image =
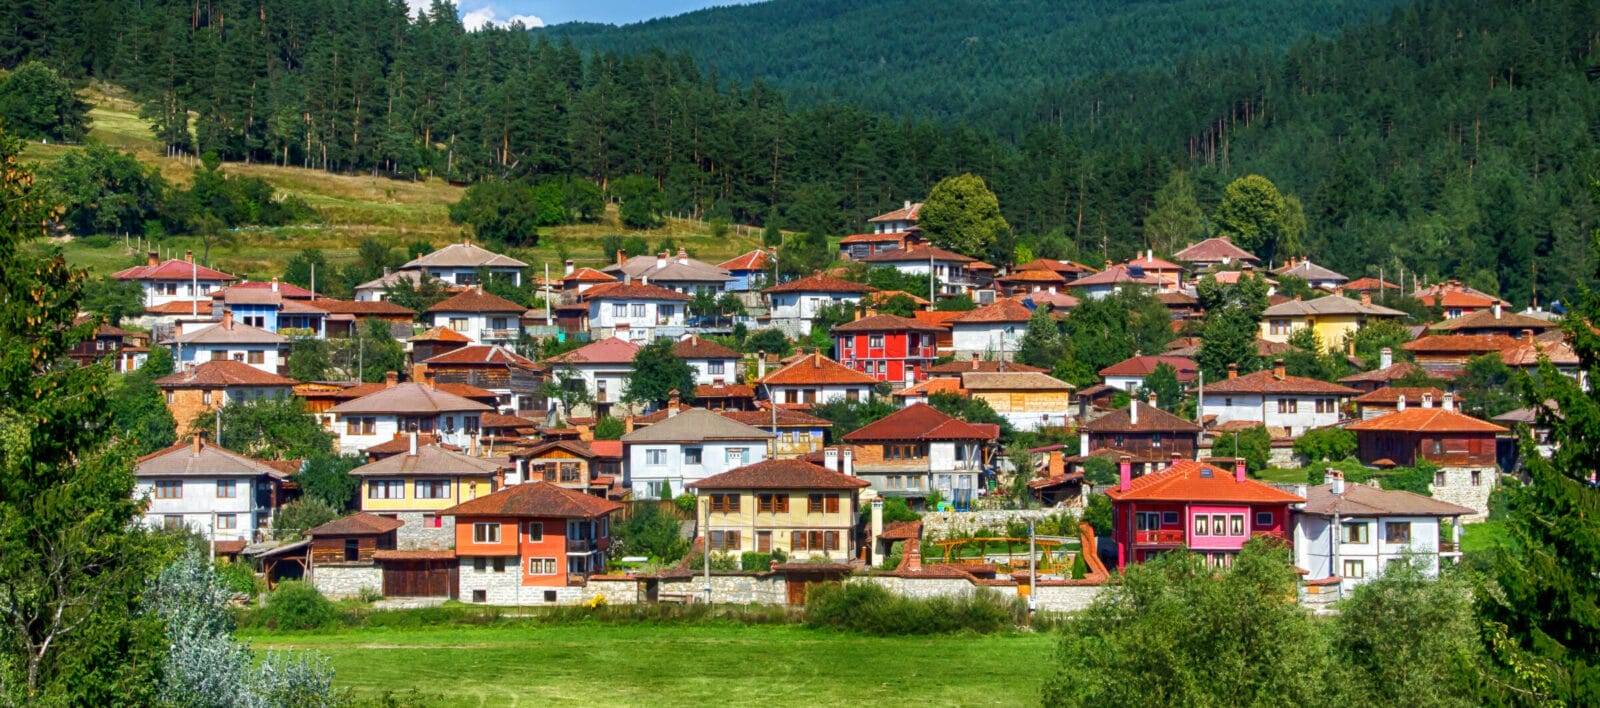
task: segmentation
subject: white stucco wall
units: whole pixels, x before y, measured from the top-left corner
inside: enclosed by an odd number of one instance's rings
[[[1203,399],[1204,406],[1201,415],[1216,415],[1216,425],[1236,421],[1247,421],[1285,428],[1291,437],[1296,437],[1310,428],[1329,426],[1338,422],[1341,397],[1285,394],[1270,394],[1266,395],[1214,393],[1207,391]],[[1297,401],[1295,413],[1278,413],[1278,401],[1285,398]],[[1316,413],[1316,401],[1320,399],[1334,401],[1330,412]]]
[[[648,492],[652,482],[670,484],[673,497],[684,493],[686,484],[739,467],[764,461],[769,453],[766,440],[726,441],[719,440],[701,443],[701,464],[686,464],[684,460],[684,448],[697,446],[674,443],[626,443],[624,479],[632,484],[636,498],[660,498]],[[662,464],[649,464],[650,450],[664,450]],[[745,451],[741,461],[730,461],[727,456],[731,448],[741,448]]]

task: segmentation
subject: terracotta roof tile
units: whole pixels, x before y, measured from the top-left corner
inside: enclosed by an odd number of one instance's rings
[[[470,243],[462,243],[452,243],[430,253],[419,257],[400,266],[404,269],[417,270],[430,267],[437,268],[471,268],[486,267],[526,268],[528,264]]]
[[[693,298],[683,293],[652,284],[634,282],[610,284],[593,288],[584,293],[583,297],[588,301],[609,300],[638,300],[689,301]]]
[[[1234,471],[1195,461],[1178,461],[1165,470],[1133,479],[1127,492],[1113,485],[1105,493],[1115,500],[1203,501],[1210,502],[1263,503],[1296,503],[1305,501],[1300,497],[1248,478],[1241,482],[1236,480]]]
[[[608,274],[592,268],[585,267],[577,269],[573,273],[563,276],[562,282],[588,282],[611,283],[617,282],[616,278]]]
[[[836,293],[855,293],[859,294],[873,291],[875,289],[863,284],[815,272],[811,275],[763,289],[763,293],[819,292]]]
[[[804,461],[793,459],[769,459],[757,463],[737,468],[690,483],[686,487],[698,490],[729,489],[857,489],[869,486],[868,482],[857,477],[849,476]]]
[[[925,262],[931,259],[940,262],[947,262],[967,264],[977,262],[977,260],[964,255],[926,244],[918,244],[907,248],[891,250],[865,257],[862,261],[869,263],[886,263]]]
[[[1239,283],[1246,274],[1263,279],[1268,285],[1275,285],[1279,284],[1277,280],[1267,277],[1264,273],[1252,271],[1226,271],[1211,273],[1207,277],[1212,277],[1220,284],[1225,284],[1230,285]]]
[[[196,313],[209,317],[212,313],[212,300],[203,300],[198,302],[184,301],[175,301],[147,307],[144,312],[157,315],[190,315]]]
[[[1277,393],[1356,396],[1361,392],[1351,388],[1311,378],[1285,375],[1281,379],[1270,369],[1219,381],[1206,386],[1206,394],[1218,393],[1245,394]]]
[[[908,298],[919,307],[926,307],[931,304],[928,300],[902,290],[872,291],[863,297],[863,301],[874,306],[881,306],[898,296]],[[919,310],[915,314],[923,311]]]
[[[1226,236],[1207,239],[1186,248],[1174,254],[1174,258],[1180,261],[1194,263],[1218,263],[1228,261],[1260,261],[1257,257],[1234,244]]]
[[[854,321],[836,326],[831,330],[836,333],[843,332],[876,332],[881,331],[888,332],[911,331],[934,332],[944,331],[942,327],[926,323],[913,319],[885,314],[879,314],[861,318]]]
[[[1536,333],[1559,327],[1558,323],[1514,313],[1504,311],[1497,317],[1492,308],[1479,311],[1432,325],[1430,329],[1435,331],[1448,332],[1463,330],[1502,330],[1510,332],[1519,332],[1523,330],[1531,330]]]
[[[758,271],[765,270],[770,267],[770,253],[763,249],[757,249],[719,264],[716,267],[730,271]]]
[[[1305,505],[1300,511],[1304,513],[1326,516],[1378,516],[1393,515],[1416,516],[1465,516],[1473,514],[1474,510],[1465,507],[1402,490],[1386,490],[1364,484],[1347,484],[1342,495],[1334,495],[1330,483],[1311,487],[1308,491]]]
[[[854,442],[865,441],[872,442],[902,440],[993,440],[998,438],[998,427],[991,424],[978,424],[966,423],[941,412],[926,404],[916,403],[843,436],[844,441]]]
[[[949,321],[954,324],[1020,323],[1030,321],[1033,311],[1021,303],[1011,299],[1000,299],[993,303],[962,314]]]
[[[779,407],[776,415],[778,427],[832,427],[833,423],[828,420],[800,411]],[[719,415],[743,424],[765,429],[772,426],[773,411],[769,408],[764,410],[746,411],[716,411]]]
[[[305,536],[377,535],[393,531],[404,525],[402,521],[393,518],[383,517],[364,512],[359,512],[327,523],[304,532]]]
[[[1020,283],[1063,284],[1067,282],[1066,278],[1059,273],[1052,270],[1018,270],[1018,271],[996,278],[997,282],[1010,284]]]
[[[1082,426],[1083,430],[1098,433],[1133,432],[1172,432],[1197,433],[1202,430],[1201,426],[1141,401],[1130,402],[1130,407],[1138,406],[1139,419],[1136,425],[1131,419],[1130,409],[1118,409]]]
[[[1192,381],[1197,377],[1198,364],[1190,358],[1167,355],[1136,355],[1100,370],[1099,375],[1103,377],[1116,376],[1148,376],[1159,364],[1166,364],[1175,369],[1179,382]]]
[[[929,396],[935,393],[952,393],[964,396],[968,391],[962,387],[962,383],[960,377],[934,377],[904,389],[892,392],[892,396],[901,398],[912,397],[922,397]]]
[[[630,364],[640,347],[633,342],[613,337],[588,344],[582,347],[566,353],[545,359],[541,363],[547,366],[565,364]]]
[[[386,300],[369,301],[339,300],[324,298],[318,298],[312,302],[319,308],[331,314],[348,314],[356,316],[367,316],[414,317],[417,313],[411,309]]]
[[[869,223],[876,222],[899,221],[914,221],[918,220],[923,203],[917,202],[907,204],[900,209],[894,210],[868,219]]]
[[[622,436],[623,443],[647,443],[696,442],[710,440],[763,441],[775,438],[774,434],[720,415],[709,410],[690,408]]]
[[[428,313],[447,312],[474,312],[497,313],[508,312],[520,315],[526,311],[525,307],[509,300],[483,291],[477,288],[471,288],[437,303],[428,309]]]
[[[1328,295],[1323,297],[1306,300],[1291,300],[1268,307],[1263,313],[1263,317],[1280,316],[1352,315],[1375,317],[1403,317],[1407,314],[1401,311],[1376,305],[1367,304],[1361,301],[1338,295]]]
[[[1286,265],[1275,270],[1273,272],[1280,275],[1290,275],[1310,281],[1332,280],[1337,281],[1347,281],[1347,277],[1330,269],[1312,263],[1308,258]]]
[[[1346,384],[1376,382],[1383,383],[1404,378],[1414,373],[1424,371],[1418,366],[1409,362],[1397,362],[1390,366],[1341,378],[1339,381]]]
[[[1400,396],[1404,396],[1409,405],[1421,406],[1424,396],[1431,396],[1432,403],[1437,404],[1443,402],[1444,392],[1436,387],[1384,387],[1351,399],[1356,404],[1396,404]]]
[[[398,414],[489,411],[490,407],[474,400],[416,383],[400,383],[391,388],[386,387],[364,396],[343,402],[328,411],[337,414]]]
[[[1047,370],[1015,362],[1005,362],[993,360],[979,360],[975,361],[970,360],[958,360],[947,362],[933,366],[929,370],[930,374],[938,376],[945,375],[958,375],[970,372],[998,372],[1002,370],[1009,372],[1026,372],[1047,373]]]
[[[818,353],[812,353],[770,373],[758,382],[770,385],[814,385],[827,384],[876,386],[877,380],[868,375],[845,366]]]
[[[530,369],[539,369],[538,365],[533,361],[516,353],[505,347],[497,345],[470,345],[437,355],[422,362],[431,365],[492,365],[515,366]]]
[[[1103,271],[1077,279],[1070,283],[1071,288],[1107,285],[1113,285],[1123,283],[1135,283],[1149,285],[1159,285],[1165,282],[1158,277],[1147,273],[1140,277],[1135,277],[1126,266],[1118,264],[1110,267]]]
[[[962,386],[968,391],[1072,391],[1075,387],[1047,374],[1038,372],[969,372],[961,374]],[[931,382],[943,379],[930,379]]]
[[[1344,291],[1361,292],[1384,290],[1399,290],[1400,286],[1368,276],[1352,280],[1344,284],[1340,289]]]
[[[739,352],[712,340],[703,338],[697,335],[692,335],[673,344],[672,349],[673,354],[683,359],[740,359],[743,355]]]
[[[366,448],[362,451],[370,457],[380,457],[409,452],[410,444],[409,436],[403,435],[398,435],[390,440]],[[437,446],[445,449],[459,452],[461,448],[457,446],[438,442],[438,437],[431,433],[420,433],[417,435],[419,448],[423,446]]]
[[[163,388],[206,388],[236,386],[278,386],[289,387],[297,384],[295,380],[262,371],[245,363],[228,360],[213,360],[198,365],[192,370],[182,371],[157,379],[154,383]]]
[[[923,525],[921,520],[910,520],[908,521],[895,521],[885,526],[883,532],[877,537],[881,540],[898,541],[922,538]]]
[[[1538,365],[1541,357],[1546,357],[1554,366],[1577,366],[1580,362],[1579,356],[1569,343],[1562,341],[1548,343],[1539,341],[1531,338],[1517,340],[1515,345],[1509,346],[1501,351],[1501,358],[1508,366],[1519,367],[1533,367]]]
[[[847,245],[859,243],[879,243],[899,241],[916,234],[912,231],[905,232],[874,233],[852,234],[840,240],[841,245]]]
[[[1046,258],[1037,258],[1026,263],[1016,266],[1013,270],[1017,272],[1039,270],[1047,270],[1061,274],[1066,274],[1070,273],[1075,275],[1096,273],[1098,270],[1089,266],[1073,261],[1064,261]]]
[[[434,341],[466,344],[472,341],[469,337],[444,326],[436,326],[410,338],[408,341],[415,342]]]
[[[112,274],[113,278],[124,280],[176,280],[187,281],[195,279],[210,281],[237,281],[238,277],[184,260],[169,259],[155,265],[142,265],[120,270]]]
[[[464,516],[504,516],[560,518],[592,518],[605,516],[623,509],[622,504],[545,482],[536,481],[511,486],[495,493],[459,504],[439,512],[441,515]]]
[[[1506,428],[1459,413],[1439,408],[1409,407],[1405,410],[1350,424],[1347,429],[1356,431],[1431,432],[1494,433],[1507,432]]]
[[[753,399],[756,394],[754,387],[746,385],[734,384],[728,384],[712,385],[702,384],[696,386],[694,390],[694,397],[697,401],[709,398],[713,399],[728,398],[746,398]]]
[[[1403,344],[1401,348],[1416,353],[1441,353],[1482,354],[1500,351],[1515,346],[1517,341],[1507,336],[1498,334],[1486,335],[1428,335]]]
[[[409,454],[409,439],[405,452],[393,454],[351,470],[350,474],[357,477],[376,476],[407,476],[426,474],[474,476],[490,476],[506,467],[486,458],[475,457],[438,445],[419,445],[415,455]]]
[[[1142,255],[1126,262],[1126,266],[1135,266],[1140,267],[1149,272],[1179,271],[1183,270],[1182,266],[1160,258],[1155,257],[1152,255]]]
[[[913,313],[913,319],[926,324],[937,326],[944,330],[948,330],[952,321],[968,313],[963,311],[918,310]]]

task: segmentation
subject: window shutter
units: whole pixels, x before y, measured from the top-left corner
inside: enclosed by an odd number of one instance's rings
[[[793,531],[791,534],[791,551],[801,551],[806,550],[805,540],[806,540],[805,532],[801,531]]]
[[[783,513],[787,513],[789,510],[789,494],[777,494],[775,497],[775,501],[776,511]]]
[[[835,494],[830,494],[825,496],[825,513],[837,513],[839,510],[839,495]]]
[[[825,534],[826,546],[828,550],[839,550],[839,533],[836,531],[827,531]]]

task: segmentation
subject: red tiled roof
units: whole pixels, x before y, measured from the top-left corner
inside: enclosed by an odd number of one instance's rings
[[[1009,283],[1054,283],[1058,284],[1067,282],[1066,278],[1054,270],[1021,270],[996,278],[996,282]]]
[[[694,390],[694,396],[697,401],[709,398],[715,399],[720,398],[755,398],[755,390],[752,386],[735,384],[709,385],[702,384],[696,386]]]
[[[928,300],[902,290],[881,290],[868,293],[863,297],[864,301],[873,306],[880,306],[897,297],[909,298],[913,303],[920,307],[925,307],[931,304]]]
[[[1178,461],[1165,470],[1135,478],[1126,492],[1115,485],[1104,492],[1114,500],[1139,500],[1259,503],[1298,503],[1306,500],[1298,496],[1254,480],[1237,481],[1234,471],[1194,461]]]
[[[861,318],[851,322],[835,326],[832,331],[836,333],[845,332],[894,332],[905,331],[938,332],[943,331],[942,327],[912,319],[886,314],[879,314]]]
[[[595,269],[586,267],[577,269],[572,273],[567,275],[562,278],[563,282],[573,281],[574,282],[597,282],[608,283],[617,282],[616,278],[610,275]]]
[[[441,515],[464,516],[505,516],[561,518],[591,518],[604,516],[622,509],[622,504],[544,482],[535,481],[511,486],[498,492],[462,503],[439,512]]]
[[[841,239],[841,245],[846,245],[858,243],[879,243],[895,241],[899,241],[909,236],[913,236],[915,232],[907,231],[905,232],[875,233],[854,234]]]
[[[1559,327],[1558,323],[1515,313],[1502,311],[1497,317],[1492,307],[1453,319],[1449,319],[1431,326],[1431,330],[1447,332],[1463,330],[1499,330],[1512,331],[1531,330],[1537,333]]]
[[[327,523],[304,532],[306,536],[376,535],[395,530],[404,525],[400,520],[376,515],[364,512],[359,512]]]
[[[1493,433],[1506,432],[1506,428],[1459,413],[1441,408],[1409,407],[1405,410],[1350,424],[1346,429],[1358,431],[1429,432],[1466,432]]]
[[[766,270],[770,265],[770,255],[768,251],[762,249],[758,249],[716,265],[721,269],[731,271],[737,271]]]
[[[1014,270],[1020,272],[1025,271],[1046,270],[1058,273],[1072,273],[1077,274],[1098,272],[1097,270],[1089,266],[1073,261],[1063,261],[1045,258],[1037,258],[1026,263],[1016,266]]]
[[[764,289],[763,293],[817,292],[838,293],[865,293],[873,291],[872,287],[859,283],[815,272],[811,275]]]
[[[614,337],[591,343],[573,351],[545,359],[541,363],[546,365],[557,364],[620,364],[631,363],[640,347],[626,340]]]
[[[430,365],[495,365],[516,366],[531,369],[539,369],[538,365],[533,361],[516,353],[505,347],[496,345],[469,345],[427,359],[423,363]]]
[[[1558,366],[1577,366],[1581,361],[1572,346],[1564,341],[1546,343],[1530,338],[1517,340],[1515,344],[1506,348],[1501,351],[1501,358],[1508,366],[1521,367],[1538,366],[1541,356],[1547,357],[1552,364]]]
[[[169,259],[155,265],[142,265],[121,270],[112,274],[113,278],[124,280],[179,280],[188,281],[194,279],[213,281],[237,281],[238,277],[184,260]]]
[[[266,372],[244,363],[230,360],[213,360],[198,365],[192,370],[180,371],[156,380],[156,385],[163,388],[187,388],[192,387],[207,388],[237,386],[278,386],[289,387],[299,383],[294,380]]]
[[[216,541],[215,546],[217,553],[227,555],[236,555],[244,550],[247,544],[244,540],[238,540],[236,541]]]
[[[892,396],[901,397],[929,396],[935,393],[952,393],[965,395],[967,391],[961,387],[961,379],[957,377],[934,377],[910,387],[893,392]]]
[[[584,294],[584,298],[591,301],[602,300],[649,300],[688,301],[692,299],[689,295],[652,284],[633,282],[635,283],[618,283],[593,287]]]
[[[948,330],[952,321],[968,313],[961,311],[918,310],[913,313],[913,319],[923,323],[936,326],[943,330]]]
[[[1402,348],[1408,351],[1427,353],[1476,353],[1480,354],[1500,351],[1516,345],[1518,341],[1501,334],[1487,335],[1428,335],[1403,344]]]
[[[1257,257],[1232,243],[1226,236],[1207,239],[1186,248],[1174,254],[1174,258],[1180,261],[1195,263],[1213,263],[1227,261],[1260,261]]]
[[[410,438],[405,435],[400,435],[387,441],[370,446],[361,451],[372,457],[379,457],[397,454],[408,453],[410,449]],[[461,447],[440,442],[437,436],[431,433],[417,433],[417,442],[419,449],[429,446],[434,446],[457,452],[461,451]]]
[[[822,384],[857,385],[875,385],[878,381],[872,377],[843,365],[818,353],[812,353],[770,373],[758,382],[770,385],[799,385]]]
[[[1416,296],[1419,301],[1428,306],[1438,306],[1444,308],[1490,308],[1496,302],[1495,298],[1463,291],[1446,289],[1435,293],[1420,294]]]
[[[888,221],[905,221],[903,220],[916,221],[918,219],[923,203],[917,202],[915,203],[910,203],[900,209],[894,210],[868,219],[869,223],[873,222]]]
[[[931,374],[939,375],[962,374],[970,372],[976,372],[995,373],[1000,372],[1003,364],[1004,372],[1018,372],[1047,373],[1047,370],[1027,365],[1017,362],[1005,362],[994,360],[980,360],[976,361],[960,359],[932,366],[929,370]]]
[[[964,422],[943,413],[926,404],[916,403],[845,435],[842,439],[852,442],[860,441],[927,440],[993,440],[998,438],[998,426],[990,424],[975,424]]]
[[[492,412],[488,412],[481,415],[481,427],[485,429],[497,429],[501,428],[520,429],[524,428],[535,429],[539,426],[538,422],[514,415],[509,415]]]
[[[1370,276],[1366,276],[1349,281],[1342,286],[1340,290],[1361,292],[1366,291],[1374,291],[1382,289],[1400,290],[1399,286]]]
[[[1279,282],[1268,277],[1263,273],[1252,271],[1223,271],[1209,274],[1209,277],[1213,277],[1220,284],[1237,284],[1246,273],[1255,277],[1263,279],[1268,284],[1276,286]]]
[[[1381,383],[1404,378],[1414,373],[1422,371],[1421,367],[1409,362],[1397,362],[1388,367],[1378,369],[1349,376],[1339,379],[1340,383],[1357,383],[1376,382]]]
[[[314,295],[310,290],[287,282],[259,281],[239,282],[222,290],[212,292],[214,298],[230,290],[272,290],[275,284],[277,287],[277,291],[283,298],[304,299],[309,299]]]
[[[350,301],[327,298],[319,298],[311,302],[317,307],[331,314],[348,314],[358,316],[398,316],[413,317],[417,313],[413,310],[386,300],[370,301]],[[522,308],[516,308],[520,312]]]
[[[1083,430],[1099,433],[1134,432],[1173,432],[1196,433],[1202,430],[1201,426],[1160,409],[1145,402],[1135,400],[1130,403],[1130,407],[1113,411],[1082,426]],[[1137,424],[1133,423],[1130,409],[1137,405],[1139,418]],[[1080,396],[1088,394],[1087,388]]]
[[[1100,370],[1099,375],[1103,377],[1116,376],[1147,376],[1154,371],[1157,366],[1164,363],[1175,369],[1179,382],[1195,380],[1199,366],[1193,360],[1183,357],[1164,355],[1157,356],[1137,355]]]
[[[969,263],[976,263],[977,260],[964,255],[926,244],[919,244],[902,249],[895,249],[872,255],[862,259],[863,262],[876,263],[926,262],[931,259],[940,262]]]
[[[1436,404],[1442,402],[1444,394],[1443,390],[1433,387],[1383,387],[1355,398],[1351,400],[1358,404],[1397,404],[1399,396],[1404,396],[1410,405],[1420,406],[1424,396],[1431,396],[1431,400]]]
[[[1247,394],[1280,393],[1338,395],[1350,396],[1359,395],[1359,391],[1343,386],[1310,378],[1286,375],[1280,378],[1271,369],[1222,380],[1207,386],[1206,393],[1224,393]]]
[[[910,520],[908,521],[895,521],[885,526],[883,532],[877,537],[881,540],[894,541],[900,541],[914,539],[920,539],[922,535],[923,525],[921,520]]]
[[[1120,283],[1136,283],[1152,285],[1158,285],[1165,282],[1147,271],[1143,277],[1133,277],[1125,265],[1114,265],[1105,270],[1076,280],[1070,283],[1070,287],[1084,287],[1102,285],[1112,285]]]
[[[737,468],[690,483],[684,486],[698,490],[727,489],[857,489],[870,486],[865,480],[833,471],[804,461],[793,459],[770,459]]]
[[[159,315],[190,315],[196,313],[209,316],[212,312],[212,303],[209,299],[196,302],[186,301],[174,301],[144,308],[147,313]]]
[[[476,288],[472,288],[442,300],[429,308],[426,312],[480,312],[495,313],[508,312],[520,315],[528,308],[501,297],[480,290]]]
[[[435,341],[467,344],[473,341],[465,335],[443,326],[436,326],[410,338],[408,341],[414,342]]]
[[[594,451],[597,457],[608,458],[614,458],[621,459],[623,452],[623,443],[619,440],[594,440],[589,443],[590,448]]]
[[[1138,266],[1149,272],[1176,271],[1183,270],[1182,266],[1166,260],[1147,255],[1142,255],[1137,258],[1127,261],[1126,265],[1131,266]]]
[[[778,427],[832,427],[833,423],[828,420],[800,411],[779,407],[776,416]],[[768,408],[763,410],[747,411],[716,411],[719,415],[739,423],[756,427],[772,427],[773,411]]]
[[[697,335],[691,335],[690,337],[680,340],[672,346],[672,353],[682,359],[741,359],[743,354],[712,340],[702,338]]]
[[[953,324],[1008,323],[1026,322],[1031,319],[1033,311],[1019,302],[1009,299],[1000,299],[993,303],[965,313],[949,321]]]
[[[433,387],[438,391],[471,400],[498,401],[498,395],[492,391],[468,384],[456,383],[437,383]]]

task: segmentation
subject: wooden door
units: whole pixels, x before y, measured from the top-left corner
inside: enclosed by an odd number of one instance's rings
[[[809,584],[809,579],[800,576],[790,575],[787,579],[787,601],[789,605],[798,606],[805,606],[806,591]]]

